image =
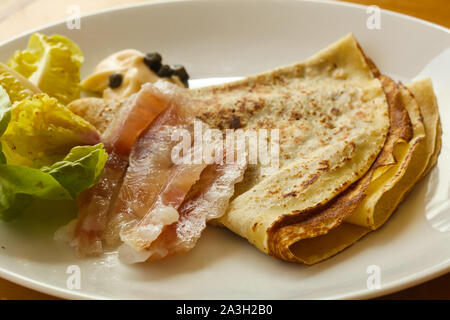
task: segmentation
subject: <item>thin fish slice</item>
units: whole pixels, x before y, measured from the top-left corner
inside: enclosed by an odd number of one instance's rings
[[[169,105],[173,103],[171,95],[166,94],[169,92],[176,96],[176,88],[162,81],[154,85],[150,84],[143,85],[140,91],[127,99],[114,120],[108,127],[103,134],[103,141],[109,152],[114,152],[120,156],[124,157],[128,156],[136,140],[162,111],[166,110]]]
[[[203,231],[206,227],[206,222],[219,218],[225,213],[230,199],[234,192],[235,183],[242,181],[247,164],[245,157],[240,163],[225,164],[214,164],[210,165],[203,171],[199,181],[194,185],[186,199],[181,206],[179,210],[180,217],[178,221],[166,228],[156,241],[152,243],[151,247],[147,249],[149,256],[149,260],[158,260],[171,255],[176,254],[184,253],[194,248]]]
[[[163,92],[170,90],[163,84],[152,85],[148,84],[143,86],[139,92],[125,101],[116,117],[103,134],[103,141],[109,156],[103,175],[98,184],[80,195],[78,200],[79,206],[79,219],[76,225],[71,245],[75,246],[80,255],[91,255],[100,254],[103,250],[101,239],[107,220],[109,209],[120,187],[122,178],[128,164],[128,156],[134,143],[139,136],[159,114],[173,102]]]
[[[161,189],[169,177],[173,164],[171,160],[171,151],[177,142],[171,140],[171,134],[177,130],[184,130],[192,131],[192,127],[179,106],[174,104],[159,116],[151,125],[148,129],[137,141],[130,154],[129,165],[124,180],[110,216],[104,236],[104,240],[110,245],[117,244],[120,240],[120,231],[128,222],[144,217],[154,204]]]
[[[186,164],[182,163],[171,166],[169,177],[161,191],[158,195],[154,204],[145,216],[139,220],[135,220],[127,225],[120,233],[121,240],[124,242],[119,249],[119,255],[123,262],[128,263],[142,262],[148,259],[149,252],[145,249],[149,247],[154,240],[157,239],[165,227],[179,220],[178,210],[185,198],[191,188],[199,178],[206,165],[205,163],[195,164]],[[192,159],[191,154],[198,151],[192,148],[187,156]]]
[[[77,202],[79,207],[77,223],[76,223],[73,237],[71,243],[76,249],[78,254],[82,256],[87,255],[95,255],[103,252],[103,248],[101,240],[106,221],[107,216],[111,201],[115,197],[123,175],[127,166],[127,161],[121,158],[114,153],[110,153],[108,160],[105,166],[103,174],[99,182],[91,188],[85,191],[78,197]]]

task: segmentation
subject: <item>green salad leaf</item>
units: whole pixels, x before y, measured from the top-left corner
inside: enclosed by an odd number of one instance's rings
[[[71,195],[74,199],[82,191],[96,184],[100,177],[108,157],[108,155],[104,149],[102,143],[94,146],[82,146],[74,147],[66,157],[61,161],[55,163],[49,167],[44,167],[40,170],[49,174],[57,180]]]
[[[48,36],[38,33],[31,35],[26,49],[22,51],[16,51],[8,63],[8,66],[28,79],[42,91],[55,98],[63,104],[67,104],[80,96],[80,70],[84,57],[79,47],[69,39],[60,35],[54,35]]]
[[[50,97],[44,94],[38,94],[27,98],[12,105],[7,92],[0,85],[0,220],[9,221],[18,218],[23,211],[36,199],[51,200],[74,200],[81,192],[97,183],[101,175],[108,156],[102,144],[90,145],[82,145],[87,143],[98,142],[99,137],[95,128]],[[30,160],[34,167],[27,166],[28,163],[21,163],[22,159]],[[6,146],[4,155],[1,147]],[[39,163],[49,163],[42,167]],[[66,149],[66,153],[60,156]]]
[[[70,149],[76,146],[83,145],[93,145],[100,142],[100,137],[96,128],[82,118],[76,115],[65,106],[59,103],[56,99],[48,97],[46,94],[38,94],[15,103],[10,112],[10,120],[7,128],[0,140],[3,146],[3,151],[9,164],[22,165],[33,167],[38,167],[47,166],[63,159]]]
[[[27,79],[15,71],[11,69],[4,64],[0,63],[0,84],[7,93],[10,101],[13,105],[16,101],[20,101],[37,93],[41,93],[41,91]]]
[[[5,132],[11,118],[11,103],[9,97],[7,93],[3,88],[4,87],[0,86],[0,138],[4,132]],[[2,146],[0,142],[0,164],[2,164],[6,163],[6,159],[2,150]]]
[[[5,164],[6,162],[6,157],[4,156],[4,152],[3,154],[1,143],[0,146],[0,164]]]
[[[29,206],[34,199],[55,200],[75,199],[81,192],[97,183],[101,175],[108,156],[101,143],[94,146],[82,146],[74,147],[62,161],[54,163],[51,167],[44,167],[40,169],[23,166],[4,164],[0,164],[0,220],[12,220],[20,216],[21,212]]]
[[[4,87],[0,86],[0,136],[5,132],[10,121],[11,117],[11,113],[10,111],[12,106],[9,97],[7,93],[3,88]]]
[[[8,221],[15,219],[30,205],[35,198],[51,200],[55,200],[72,199],[70,193],[51,175],[40,170],[23,166],[0,164],[0,219]]]

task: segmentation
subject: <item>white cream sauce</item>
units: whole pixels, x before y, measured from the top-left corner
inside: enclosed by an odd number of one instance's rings
[[[139,91],[142,85],[148,82],[153,83],[160,79],[167,80],[183,87],[182,83],[176,75],[169,78],[161,78],[144,63],[144,59],[145,55],[140,51],[132,49],[126,49],[110,55],[99,63],[92,74],[82,81],[81,85],[85,90],[101,93],[104,99],[109,100],[122,100]],[[109,76],[114,73],[122,74],[123,78],[121,85],[116,88],[109,88]]]

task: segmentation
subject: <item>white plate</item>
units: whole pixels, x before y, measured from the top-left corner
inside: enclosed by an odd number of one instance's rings
[[[192,2],[169,2],[129,7],[82,17],[80,30],[69,30],[64,22],[41,28],[39,32],[64,34],[79,44],[85,54],[84,75],[88,73],[100,59],[115,51],[126,48],[161,52],[166,61],[184,64],[194,79],[216,77],[243,76],[302,60],[350,32],[354,33],[369,56],[373,58],[382,71],[406,82],[422,73],[432,76],[439,101],[444,132],[443,147],[438,166],[415,189],[383,228],[370,234],[342,253],[320,264],[310,267],[288,263],[266,256],[242,239],[226,230],[208,228],[197,247],[191,253],[156,263],[136,266],[126,266],[118,262],[115,253],[98,258],[78,260],[69,249],[52,241],[52,232],[68,218],[69,207],[61,205],[60,216],[47,213],[45,208],[31,210],[22,221],[12,224],[0,223],[0,274],[0,276],[20,284],[54,295],[67,298],[186,298],[190,299],[255,298],[366,298],[385,294],[411,286],[448,272],[450,267],[450,148],[448,134],[450,127],[450,74],[449,30],[426,22],[382,10],[380,30],[370,30],[365,26],[368,15],[365,7],[341,3],[289,1],[196,1]],[[25,47],[29,33],[4,43],[0,48],[0,61],[5,61],[17,49]],[[69,289],[66,285],[69,276],[66,272],[69,265],[78,265],[81,271],[81,289]],[[381,272],[381,289],[369,289],[366,284],[369,276],[367,267],[377,265]],[[35,227],[46,218],[45,227]]]

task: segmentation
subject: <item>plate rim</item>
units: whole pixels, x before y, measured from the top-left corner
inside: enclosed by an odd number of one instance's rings
[[[368,289],[364,289],[341,294],[336,294],[319,299],[335,300],[336,299],[371,299],[410,288],[446,274],[450,272],[450,256],[448,260],[420,271],[389,282],[383,285],[381,289],[374,290]],[[48,284],[10,271],[0,266],[0,277],[6,280],[24,287],[58,298],[81,300],[94,300],[115,299],[99,295],[83,292],[83,293]],[[85,14],[81,14],[81,19],[117,11],[142,7],[154,6],[172,3],[195,2],[221,2],[225,3],[252,2],[257,3],[257,0],[153,0],[150,2],[146,2],[122,5],[120,6],[98,10]],[[380,8],[381,12],[384,14],[418,23],[444,32],[450,35],[450,28],[402,13]],[[44,29],[66,23],[66,19],[61,19],[57,21],[41,25],[23,32],[4,41],[0,42],[0,48],[19,39]],[[370,6],[348,2],[325,0],[281,0],[281,2],[296,2],[319,3],[334,6],[362,9],[366,9]],[[280,0],[263,0],[266,2],[280,2]],[[294,297],[290,299],[303,299],[300,297]]]
[[[146,2],[123,5],[115,7],[98,10],[85,14],[81,14],[81,19],[101,14],[133,8],[148,6],[155,6],[163,4],[172,3],[195,2],[201,2],[210,3],[214,1],[219,2],[224,2],[228,3],[233,2],[252,2],[257,3],[258,0],[152,0],[152,2]],[[395,16],[398,18],[410,20],[414,22],[426,25],[430,27],[435,28],[448,34],[450,34],[450,29],[442,25],[418,18],[406,14],[380,8],[381,12],[388,15]],[[353,8],[366,9],[370,6],[337,0],[261,0],[268,2],[298,2],[319,3]],[[25,31],[8,39],[4,40],[0,43],[0,47],[1,47],[22,37],[27,36],[37,31],[65,23],[67,19],[59,19],[57,21],[45,24],[39,26]]]
[[[356,291],[346,294],[338,294],[323,298],[321,300],[346,300],[359,299],[357,300],[371,299],[407,289],[414,286],[418,285],[446,274],[450,272],[450,258],[448,261],[431,267],[421,271],[401,278],[383,285],[381,289],[372,290],[366,289]],[[66,289],[35,280],[15,273],[0,267],[0,276],[5,279],[11,282],[25,287],[57,298],[61,298],[77,300],[103,300],[114,299],[100,295],[85,293],[78,293],[77,291]],[[289,300],[301,300],[301,297],[294,297]],[[212,299],[215,300],[229,300],[227,299]],[[122,299],[125,300],[134,300],[132,299]],[[152,299],[156,301],[161,299]]]

